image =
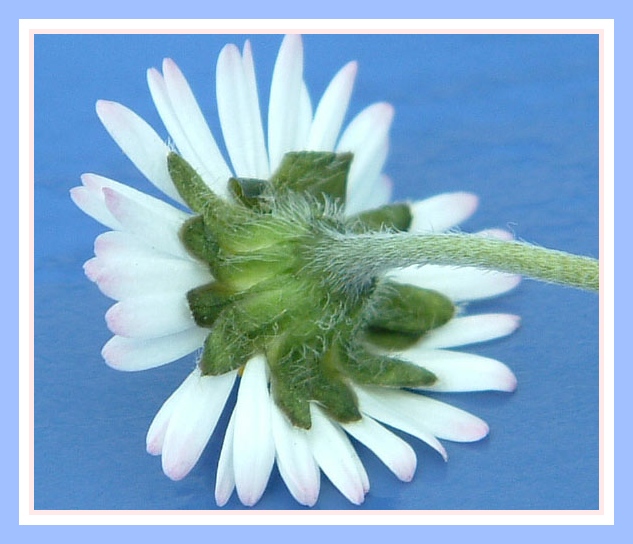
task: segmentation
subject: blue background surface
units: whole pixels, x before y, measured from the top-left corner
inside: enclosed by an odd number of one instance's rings
[[[93,111],[97,98],[116,100],[138,112],[165,136],[145,83],[145,70],[170,55],[184,71],[216,135],[220,133],[214,107],[215,57],[225,42],[243,43],[243,36],[59,36],[36,36],[35,75],[35,509],[214,509],[214,478],[225,418],[195,469],[184,481],[173,483],[161,473],[160,460],[145,453],[144,436],[156,410],[190,370],[193,358],[136,375],[112,371],[101,361],[100,348],[110,336],[102,316],[111,303],[83,275],[81,264],[92,256],[92,239],[104,229],[73,206],[68,194],[83,172],[96,172],[152,193],[152,188],[112,142]],[[305,36],[306,77],[314,101],[340,66],[356,58],[361,67],[349,113],[353,115],[372,102],[385,99],[396,106],[390,157],[385,170],[395,181],[395,199],[420,199],[443,191],[468,190],[481,197],[479,212],[463,226],[466,231],[498,226],[512,229],[518,237],[540,245],[598,257],[598,40],[596,36]],[[477,444],[447,444],[448,464],[429,448],[411,438],[418,455],[418,471],[412,483],[402,484],[366,450],[358,446],[373,486],[361,509],[598,509],[598,308],[596,295],[527,281],[503,298],[472,304],[471,312],[507,312],[522,315],[522,328],[510,338],[467,349],[506,362],[519,378],[519,388],[513,395],[493,393],[445,395],[441,398],[477,414],[490,424],[491,436]],[[280,36],[252,36],[262,104],[266,103],[269,82]],[[259,509],[298,509],[275,469]],[[323,478],[321,497],[315,509],[355,509]],[[235,495],[225,508],[242,509]]]

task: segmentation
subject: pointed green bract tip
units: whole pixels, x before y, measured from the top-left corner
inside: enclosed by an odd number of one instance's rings
[[[167,158],[168,171],[173,182],[180,195],[188,206],[195,212],[202,213],[203,210],[212,203],[217,201],[218,197],[213,193],[193,167],[179,155],[174,152],[170,152]]]

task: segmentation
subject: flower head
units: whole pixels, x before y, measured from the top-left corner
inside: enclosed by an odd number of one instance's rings
[[[442,232],[454,227],[473,213],[478,199],[468,193],[447,193],[414,203],[389,204],[391,183],[383,173],[394,108],[384,102],[367,107],[343,129],[357,66],[350,62],[335,75],[314,110],[303,78],[302,42],[298,36],[287,36],[282,43],[272,78],[266,138],[263,128],[250,43],[241,51],[229,44],[219,55],[216,78],[218,112],[231,166],[225,161],[186,80],[174,62],[166,59],[162,71],[148,70],[148,82],[153,100],[174,144],[168,146],[145,121],[119,103],[98,101],[97,113],[110,134],[141,172],[178,205],[171,205],[112,180],[88,173],[71,195],[77,206],[112,230],[97,237],[94,257],[85,264],[86,273],[114,303],[105,317],[114,336],[102,349],[107,364],[121,370],[145,370],[199,351],[196,367],[159,410],[147,433],[147,452],[161,456],[164,473],[175,481],[188,475],[214,432],[234,386],[240,384],[223,442],[216,479],[216,502],[224,506],[235,489],[242,503],[253,506],[262,496],[275,462],[291,494],[300,504],[313,505],[318,500],[321,471],[354,504],[363,503],[370,481],[348,435],[367,446],[403,482],[413,479],[417,455],[390,427],[424,441],[447,459],[440,440],[475,441],[487,436],[488,426],[479,418],[419,393],[424,390],[443,392],[493,390],[512,391],[517,383],[511,371],[499,361],[447,349],[506,336],[518,327],[518,317],[504,314],[464,315],[463,303],[501,294],[517,285],[519,276],[473,268],[430,265],[357,273],[364,263],[343,274],[321,249],[340,237],[405,232]],[[509,234],[491,229],[479,235],[505,239]]]

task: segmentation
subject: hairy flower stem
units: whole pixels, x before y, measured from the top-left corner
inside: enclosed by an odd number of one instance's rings
[[[518,274],[534,279],[597,292],[599,288],[599,265],[596,259],[543,248],[516,241],[506,241],[459,233],[430,234],[390,233],[342,235],[332,233],[313,249],[314,265],[326,271],[331,281],[338,282],[341,288],[361,289],[376,276],[393,268],[429,264],[456,266],[470,266]]]

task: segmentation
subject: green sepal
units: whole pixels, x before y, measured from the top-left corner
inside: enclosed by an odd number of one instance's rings
[[[416,344],[422,337],[425,333],[420,331],[416,333],[405,333],[376,328],[369,328],[364,330],[361,336],[363,340],[380,348],[392,351],[402,351]]]
[[[204,343],[202,355],[198,363],[202,375],[220,375],[239,368],[245,364],[254,354],[254,345],[251,339],[241,329],[229,311],[219,315]]]
[[[207,263],[210,264],[217,255],[219,248],[217,242],[206,229],[202,216],[198,216],[193,217],[185,222],[180,229],[179,235],[182,242],[190,254]]]
[[[345,423],[360,420],[362,416],[359,411],[357,397],[347,383],[347,379],[340,369],[340,353],[335,344],[324,354],[320,363],[321,371],[314,383],[313,392],[314,399],[337,421]]]
[[[271,183],[276,190],[289,190],[300,193],[308,193],[323,202],[328,198],[337,202],[341,205],[345,202],[347,179],[353,157],[352,153],[315,152],[313,151],[290,152],[284,156],[280,166],[271,179]]]
[[[279,339],[274,343],[278,344],[266,353],[271,373],[272,389],[275,401],[295,426],[306,429],[310,429],[311,423],[309,402],[316,402],[332,417],[340,422],[358,421],[361,417],[356,396],[347,383],[347,377],[335,366],[336,362],[329,352],[319,359],[320,350],[297,344],[296,338],[286,338],[284,342]],[[276,356],[281,348],[280,343],[293,347],[279,360]]]
[[[394,351],[400,351],[413,345],[428,332],[447,323],[455,315],[455,307],[450,299],[438,292],[410,285],[386,281],[378,285],[375,293],[370,315],[361,334],[362,339],[381,348]]]
[[[368,329],[384,330],[413,335],[422,334],[445,324],[454,316],[455,308],[451,300],[439,292],[407,284],[402,284],[389,281],[385,281],[379,284],[373,296],[373,302],[367,326]]]
[[[180,195],[188,206],[195,212],[200,213],[209,205],[220,200],[218,196],[213,193],[193,167],[183,158],[175,152],[170,152],[167,157],[168,169],[170,176]]]
[[[293,426],[307,430],[311,428],[311,420],[309,403],[304,392],[295,390],[291,384],[285,382],[282,378],[276,379],[274,374],[271,375],[271,389],[274,401],[277,405],[288,418]]]
[[[352,390],[345,382],[336,379],[328,380],[323,376],[320,376],[313,389],[313,396],[315,401],[333,418],[337,421],[343,423],[348,423],[360,420],[362,416],[358,408],[358,402],[356,396]]]
[[[198,326],[207,328],[211,328],[224,308],[233,301],[234,293],[223,284],[217,282],[213,282],[198,287],[191,290],[187,293],[187,300],[195,321]]]
[[[254,178],[230,178],[228,183],[229,189],[233,197],[247,207],[253,209],[266,212],[268,207],[264,196],[270,192],[271,185],[268,181]]]
[[[279,279],[263,282],[261,286],[257,285],[245,290],[236,290],[234,285],[222,281],[221,285],[226,289],[226,293],[235,293],[230,295],[230,302],[222,312],[221,324],[233,323],[231,328],[240,331],[243,336],[250,336],[257,339],[259,345],[265,345],[269,339],[266,335],[286,314],[297,296],[295,290],[282,288]],[[214,329],[219,325],[215,324]]]
[[[201,215],[208,230],[212,230],[219,240],[230,239],[234,226],[245,223],[252,218],[252,212],[241,206],[237,206],[218,196],[210,189],[191,165],[183,157],[171,151],[167,157],[169,173],[180,195],[188,206],[195,212]]]
[[[265,351],[270,371],[271,383],[271,391],[276,404],[296,427],[307,429],[311,428],[311,421],[309,403],[310,397],[310,387],[318,370],[318,363],[312,350],[304,349],[307,347],[297,343],[295,338],[289,333],[271,337]]]
[[[378,208],[363,212],[351,218],[350,222],[354,231],[379,231],[383,230],[398,231],[407,231],[411,225],[412,217],[410,205],[402,203],[395,203],[386,205]]]
[[[386,356],[371,353],[365,350],[355,350],[351,352],[341,352],[340,363],[341,368],[354,382],[365,385],[378,385],[390,387],[417,387],[433,385],[437,380],[436,375],[424,368],[409,362]]]

